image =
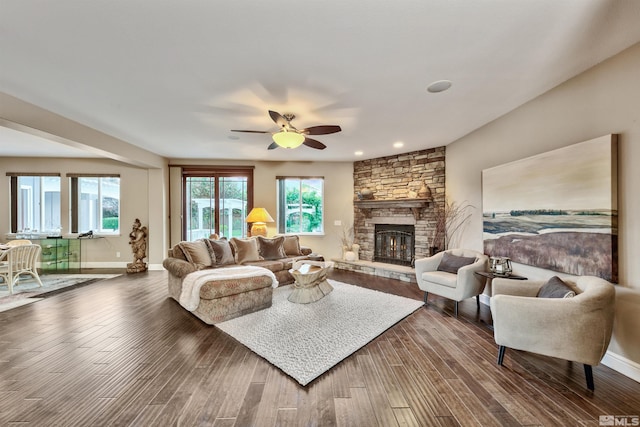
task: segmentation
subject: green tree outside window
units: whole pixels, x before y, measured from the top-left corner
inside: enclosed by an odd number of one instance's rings
[[[323,227],[323,196],[324,178],[278,178],[278,229],[280,233],[291,234],[322,234],[324,230]]]

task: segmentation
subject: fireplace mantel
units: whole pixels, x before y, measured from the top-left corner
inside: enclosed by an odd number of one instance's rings
[[[416,220],[420,219],[420,210],[427,207],[431,204],[431,199],[423,198],[414,198],[410,199],[365,200],[358,200],[354,201],[354,206],[362,210],[366,217],[371,217],[371,210],[376,209],[399,208],[407,208],[411,210]]]

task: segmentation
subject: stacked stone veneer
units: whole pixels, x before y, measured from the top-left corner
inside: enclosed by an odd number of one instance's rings
[[[355,207],[354,218],[354,241],[360,245],[360,259],[372,262],[374,251],[374,231],[376,223],[415,224],[415,259],[429,256],[430,237],[435,229],[434,207],[445,205],[445,147],[429,149],[356,162],[354,164],[354,200],[357,200],[357,192],[366,188],[372,190],[375,200],[389,200],[408,199],[416,196],[424,183],[430,188],[433,201],[429,207],[420,209],[420,217],[416,220],[410,208],[395,208],[371,209],[368,217],[366,211]]]

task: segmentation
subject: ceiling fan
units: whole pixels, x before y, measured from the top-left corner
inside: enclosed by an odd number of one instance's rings
[[[322,125],[309,127],[301,130],[296,129],[290,122],[295,118],[295,114],[281,114],[277,112],[269,110],[269,114],[272,119],[280,128],[278,132],[247,130],[230,130],[234,132],[263,133],[270,133],[274,142],[267,146],[269,150],[280,147],[287,148],[295,148],[303,144],[309,147],[322,150],[326,148],[326,145],[319,141],[307,137],[307,135],[322,135],[340,132],[341,128],[337,125]]]

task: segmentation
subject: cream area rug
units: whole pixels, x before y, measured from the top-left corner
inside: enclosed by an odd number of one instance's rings
[[[306,304],[295,304],[287,299],[292,290],[291,286],[280,287],[274,290],[272,307],[215,325],[286,373],[304,386],[374,339],[395,324],[422,306],[423,302],[330,280],[335,290],[317,302]]]
[[[106,279],[119,276],[119,274],[47,274],[39,276],[44,286],[40,287],[37,282],[27,275],[24,275],[13,288],[13,294],[9,294],[7,285],[0,281],[0,312],[42,300],[45,297],[60,292],[78,287],[87,285],[99,280]]]

